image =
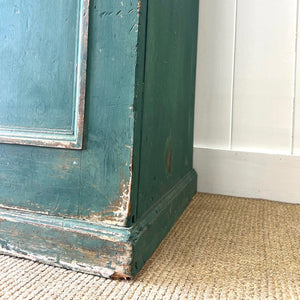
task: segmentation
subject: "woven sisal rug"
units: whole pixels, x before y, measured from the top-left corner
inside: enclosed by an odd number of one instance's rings
[[[44,265],[26,260],[0,255],[0,299],[137,299],[275,299],[300,299],[300,205],[285,204],[261,200],[255,200],[203,194],[197,194],[180,219],[142,270],[132,281],[115,281]]]

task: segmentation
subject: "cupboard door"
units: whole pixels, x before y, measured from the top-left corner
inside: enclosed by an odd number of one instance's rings
[[[138,22],[138,0],[125,2],[94,0],[0,0],[0,208],[22,210],[45,215],[45,219],[51,219],[51,216],[60,216],[119,225],[126,224],[130,208],[131,164],[134,118],[133,104],[135,96],[136,49],[138,32],[132,29]],[[120,11],[130,12],[124,16]],[[116,16],[108,13],[115,10]],[[83,114],[85,127],[83,135]]]

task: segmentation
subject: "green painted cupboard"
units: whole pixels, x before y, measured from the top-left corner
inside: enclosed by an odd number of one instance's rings
[[[198,0],[0,0],[0,252],[106,277],[121,278],[136,274],[154,251],[196,192],[196,176],[192,162],[195,75],[197,42]]]

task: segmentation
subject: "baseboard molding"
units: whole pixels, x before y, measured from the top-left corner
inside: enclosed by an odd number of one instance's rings
[[[194,167],[198,174],[198,191],[201,192],[246,197],[265,199],[291,203],[300,203],[300,191],[299,187],[300,169],[300,156],[294,156],[260,153],[255,153],[235,151],[210,149],[198,148],[194,148]]]
[[[131,236],[133,248],[133,265],[132,274],[135,275],[149,258],[172,227],[189,203],[196,192],[197,184],[197,174],[193,169],[184,177],[170,190],[151,207],[144,216],[140,218],[133,228]]]
[[[103,223],[93,223],[82,220],[70,219],[22,211],[0,208],[0,253],[28,259],[55,266],[62,267],[86,273],[107,277],[127,275],[135,275],[142,267],[174,224],[196,192],[196,184],[197,176],[194,170],[192,170],[184,177],[166,194],[142,217],[131,227],[114,226]]]

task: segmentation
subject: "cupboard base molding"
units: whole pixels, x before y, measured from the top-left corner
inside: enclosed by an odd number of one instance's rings
[[[196,191],[196,174],[193,169],[184,177],[166,194],[155,203],[142,219],[130,227],[124,227],[108,225],[104,223],[93,223],[79,220],[4,209],[0,209],[0,253],[28,259],[51,265],[95,275],[99,275],[108,278],[118,276],[131,276],[136,274],[151,255],[168,232],[187,205]]]

